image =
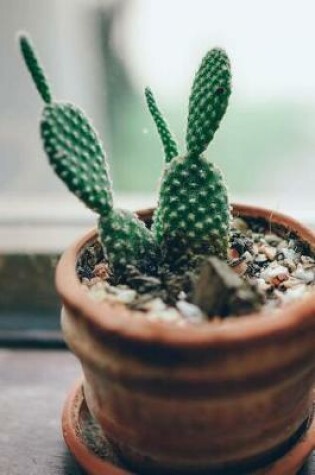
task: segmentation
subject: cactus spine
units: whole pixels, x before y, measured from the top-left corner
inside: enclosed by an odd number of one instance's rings
[[[151,233],[137,217],[130,213],[113,208],[112,190],[105,156],[102,145],[93,127],[82,111],[70,104],[62,104],[53,102],[48,82],[37,58],[34,49],[26,36],[20,36],[20,42],[21,52],[38,91],[46,104],[43,111],[40,130],[45,150],[51,165],[58,176],[74,194],[92,210],[99,214],[99,230],[102,243],[110,264],[114,271],[122,271],[126,263],[132,264],[144,271],[150,270],[157,258],[157,246]]]

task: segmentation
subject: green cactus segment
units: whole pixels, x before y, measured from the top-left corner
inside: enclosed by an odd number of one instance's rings
[[[153,231],[160,246],[166,248],[171,259],[177,259],[184,254],[188,255],[193,254],[215,255],[223,259],[227,257],[228,242],[230,219],[230,210],[228,200],[227,191],[222,178],[221,172],[211,163],[201,156],[189,155],[187,156],[174,158],[165,173],[161,186],[158,207],[154,217]]]
[[[126,263],[132,264],[144,272],[151,271],[153,264],[157,259],[157,247],[152,234],[139,219],[130,213],[113,209],[112,191],[102,147],[94,130],[83,113],[72,105],[60,104],[53,104],[45,107],[41,125],[41,132],[45,150],[49,158],[50,163],[57,174],[70,190],[91,209],[100,215],[99,224],[99,230],[101,241],[108,258],[109,263],[114,272],[123,274]]]
[[[23,58],[32,77],[39,93],[44,101],[44,102],[48,104],[52,102],[52,97],[49,85],[44,73],[43,69],[40,64],[33,47],[28,37],[22,34],[19,38],[20,46]]]
[[[157,264],[158,256],[157,245],[152,234],[138,218],[130,213],[113,209],[112,189],[104,153],[101,142],[85,114],[76,107],[70,104],[53,103],[47,81],[30,42],[25,36],[20,36],[20,43],[21,49],[24,59],[39,92],[46,104],[43,113],[41,123],[41,134],[45,150],[52,168],[69,189],[73,193],[91,209],[100,215],[99,228],[102,244],[107,255],[109,263],[113,270],[123,274],[126,265],[131,264],[144,272],[152,273]]]
[[[152,234],[136,216],[129,212],[117,209],[105,216],[101,216],[99,220],[99,231],[104,248],[106,249],[107,257],[114,271],[123,276],[124,271],[127,264],[133,265],[143,272],[148,273],[153,273],[158,260],[158,250],[157,245]]]
[[[86,117],[79,109],[70,104],[54,104],[45,106],[41,123],[41,134],[45,150],[51,165],[56,173],[71,191],[91,209],[101,215],[107,215],[111,210],[113,206],[111,186],[103,149],[99,139],[96,133]]]
[[[175,156],[178,156],[178,150],[176,142],[174,140],[166,122],[163,117],[158,107],[152,92],[149,88],[145,88],[145,94],[148,107],[151,114],[155,123],[164,148],[165,158],[166,162],[170,162]]]
[[[218,127],[227,107],[229,97],[231,90],[231,76],[229,60],[224,51],[219,49],[212,49],[204,58],[195,78],[193,85],[189,103],[188,127],[186,139],[188,152],[186,156],[173,158],[171,162],[165,169],[160,189],[158,208],[155,213],[153,225],[153,231],[159,244],[171,260],[175,261],[180,258],[194,254],[215,255],[223,259],[227,257],[228,242],[230,221],[230,211],[227,192],[220,171],[202,155]]]
[[[189,101],[189,109],[186,142],[188,152],[199,156],[207,147],[214,135],[226,110],[231,90],[231,77],[230,62],[224,50],[216,48],[209,51],[203,59],[200,67],[196,74],[193,85]]]

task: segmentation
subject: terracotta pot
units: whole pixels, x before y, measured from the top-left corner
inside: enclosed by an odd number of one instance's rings
[[[61,258],[57,271],[57,289],[63,301],[62,326],[66,342],[82,363],[84,378],[84,391],[88,408],[129,466],[143,473],[198,473],[230,469],[233,474],[267,464],[289,448],[306,429],[311,415],[315,377],[315,294],[271,314],[257,314],[226,320],[218,324],[206,323],[186,328],[148,321],[141,313],[132,312],[120,304],[112,305],[92,301],[82,287],[76,275],[75,266],[78,253],[87,243],[95,238],[96,231],[92,231],[67,250]],[[265,219],[273,226],[281,226],[295,233],[315,250],[315,234],[294,220],[278,213],[263,209],[235,205],[233,214]],[[150,219],[151,210],[138,213],[144,219]]]

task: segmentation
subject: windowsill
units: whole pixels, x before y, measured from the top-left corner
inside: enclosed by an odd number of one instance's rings
[[[75,198],[70,195],[65,198],[58,195],[41,195],[23,198],[1,195],[0,200],[0,254],[13,253],[58,253],[63,251],[67,246],[90,228],[95,227],[97,220],[97,216],[86,208]],[[315,227],[314,197],[298,198],[288,192],[279,196],[259,195],[239,195],[232,197],[232,201],[251,204],[268,208],[288,214],[307,225],[311,227]],[[116,206],[122,208],[130,210],[153,207],[156,202],[156,196],[152,194],[142,194],[120,193],[115,198]]]

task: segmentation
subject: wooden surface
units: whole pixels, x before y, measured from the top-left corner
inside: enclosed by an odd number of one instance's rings
[[[67,393],[73,382],[80,374],[80,367],[75,358],[68,351],[54,350],[36,350],[0,349],[0,475],[83,475],[83,471],[78,466],[67,451],[63,442],[60,426],[61,409]],[[315,475],[315,457],[303,471],[303,475]]]
[[[69,454],[63,443],[60,426],[60,418],[62,406],[67,392],[75,379],[80,375],[80,368],[74,357],[66,351],[9,350],[1,349],[0,354],[0,475],[82,475],[83,473]]]

